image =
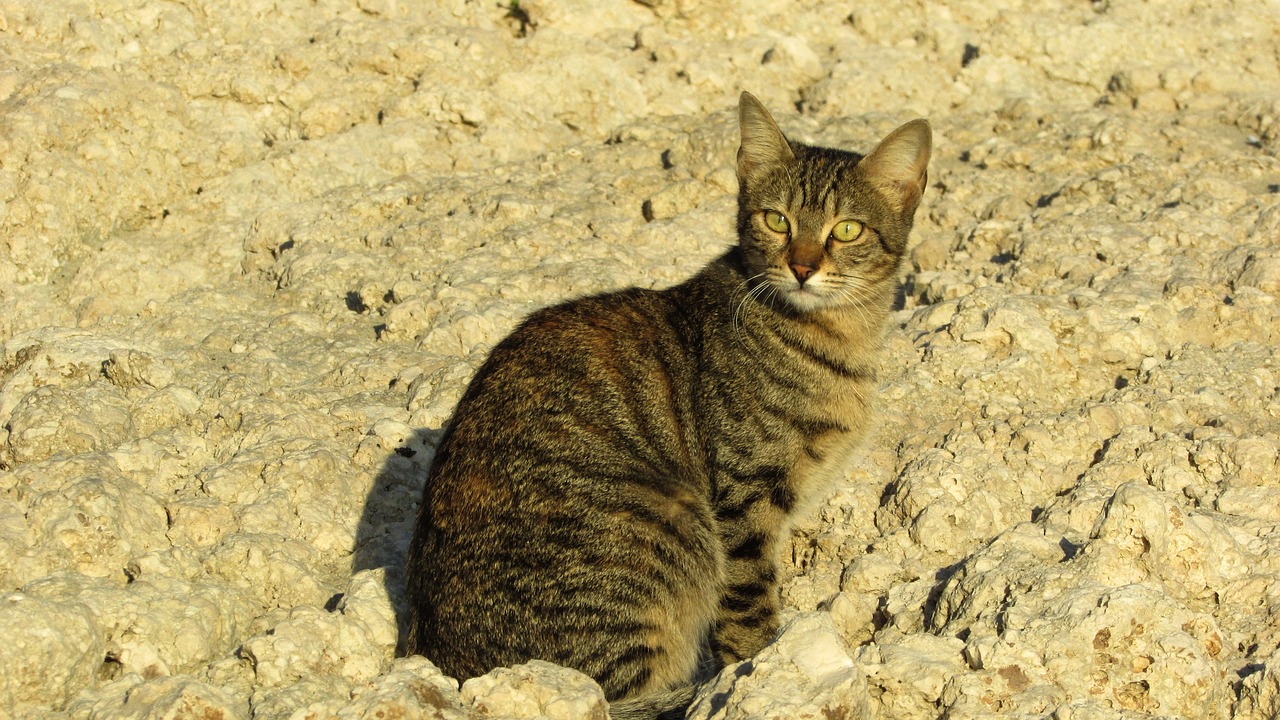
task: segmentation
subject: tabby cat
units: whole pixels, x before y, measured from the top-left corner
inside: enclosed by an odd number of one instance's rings
[[[405,649],[428,657],[449,675],[464,678],[536,658],[579,669],[599,681],[611,703],[613,718],[649,717],[687,704],[707,662],[728,663],[752,656],[773,638],[778,624],[777,562],[793,517],[842,477],[868,423],[877,351],[916,208],[925,185],[932,136],[926,120],[900,126],[867,155],[788,142],[760,101],[744,91],[740,107],[738,244],[684,283],[662,291],[631,289],[580,299],[536,312],[494,348],[461,399],[439,446],[428,478],[407,565],[409,620]]]

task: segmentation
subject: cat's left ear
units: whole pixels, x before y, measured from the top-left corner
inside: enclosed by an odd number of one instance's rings
[[[743,91],[740,96],[739,115],[741,135],[741,143],[737,156],[737,165],[739,178],[744,180],[762,169],[788,163],[794,160],[794,154],[788,142],[772,117],[758,99],[748,92]]]
[[[885,192],[899,214],[909,218],[914,212],[922,196],[927,183],[927,168],[931,153],[931,127],[925,119],[915,119],[897,128],[879,143],[875,149],[861,160],[858,166],[866,178]]]

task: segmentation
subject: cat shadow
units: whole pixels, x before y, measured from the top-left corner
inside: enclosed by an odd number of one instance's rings
[[[904,309],[906,306],[908,291],[907,284],[909,281],[914,291],[914,283],[915,277],[913,273],[907,282],[899,282],[896,286],[894,292],[894,298],[890,309],[895,312]]]
[[[405,596],[404,568],[428,471],[434,456],[434,449],[442,433],[442,429],[418,429],[387,457],[377,475],[364,504],[355,539],[351,570],[353,574],[361,571],[382,569],[385,588],[395,613],[398,628],[396,657],[404,656],[403,640],[407,626],[407,606]]]

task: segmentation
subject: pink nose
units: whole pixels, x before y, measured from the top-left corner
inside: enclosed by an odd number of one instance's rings
[[[798,262],[793,262],[789,266],[797,280],[802,284],[806,282],[816,271],[816,266]]]

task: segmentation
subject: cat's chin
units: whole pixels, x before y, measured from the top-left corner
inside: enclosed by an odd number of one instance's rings
[[[794,310],[806,313],[833,308],[837,304],[837,299],[828,293],[801,286],[787,288],[783,288],[781,294],[782,299]]]

